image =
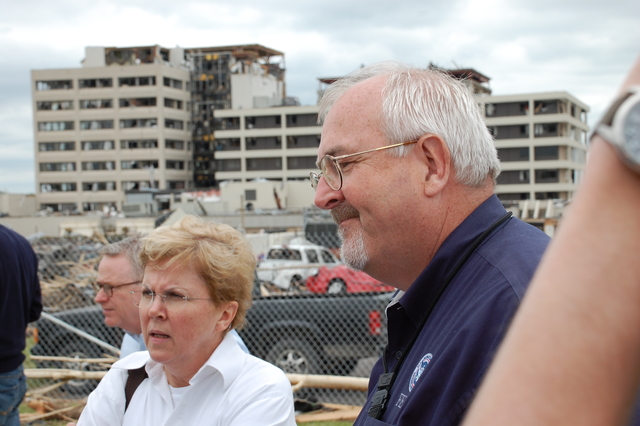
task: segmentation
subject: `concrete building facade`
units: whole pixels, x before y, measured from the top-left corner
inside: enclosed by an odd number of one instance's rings
[[[59,211],[101,211],[111,209],[121,210],[126,190],[149,187],[164,188],[186,188],[192,186],[193,165],[189,126],[190,114],[186,109],[190,98],[188,87],[190,75],[184,64],[184,51],[180,49],[163,49],[157,46],[125,49],[89,47],[82,68],[66,69],[34,70],[31,74],[33,106],[37,196],[39,207]]]
[[[57,211],[89,211],[122,210],[127,190],[148,188],[173,189],[209,188],[216,185],[213,138],[213,111],[222,108],[248,108],[280,105],[285,101],[283,53],[258,45],[246,45],[184,49],[180,48],[167,49],[157,45],[137,47],[88,47],[81,68],[37,70],[31,72],[36,169],[36,194],[39,208]],[[272,63],[272,57],[281,57],[280,62]]]
[[[483,112],[486,124],[494,137],[502,169],[495,191],[500,199],[506,204],[523,200],[555,200],[566,201],[571,199],[583,177],[588,146],[587,134],[589,130],[587,119],[588,106],[567,92],[546,92],[530,94],[477,96],[476,98]]]
[[[218,181],[233,181],[242,182],[259,178],[279,181],[308,180],[310,171],[315,170],[317,151],[320,141],[321,128],[317,123],[318,106],[288,106],[282,107],[248,109],[216,110],[214,114],[220,129],[215,131],[216,160],[216,176]]]

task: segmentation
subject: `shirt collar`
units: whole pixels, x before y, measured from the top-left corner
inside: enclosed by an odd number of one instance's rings
[[[227,333],[222,341],[210,357],[191,379],[190,384],[192,385],[206,377],[219,372],[223,380],[223,385],[225,390],[232,383],[242,370],[246,361],[247,354],[241,349],[231,333]],[[162,364],[156,362],[150,358],[148,350],[143,352],[136,352],[113,364],[112,368],[118,368],[130,370],[139,368],[146,364],[146,370],[150,378],[152,378],[164,372]]]
[[[473,211],[445,240],[427,266],[402,297],[399,302],[406,311],[410,319],[418,327],[422,315],[431,300],[436,297],[439,289],[457,263],[474,240],[504,215],[506,211],[497,197],[492,195]]]

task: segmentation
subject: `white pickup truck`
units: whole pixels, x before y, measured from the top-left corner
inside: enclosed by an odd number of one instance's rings
[[[282,289],[286,290],[298,287],[304,284],[308,277],[317,273],[319,267],[324,266],[332,267],[342,263],[327,249],[322,246],[312,244],[306,241],[303,242],[292,240],[291,244],[285,245],[278,245],[270,247],[264,260],[258,264],[257,273],[259,279],[263,281],[270,282]]]

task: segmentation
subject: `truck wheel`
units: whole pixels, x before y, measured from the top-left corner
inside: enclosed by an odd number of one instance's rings
[[[299,275],[293,275],[290,281],[290,285],[292,289],[300,289],[303,284],[303,281],[301,276]]]
[[[334,278],[328,285],[326,294],[339,295],[343,295],[347,294],[347,288],[345,283],[342,279],[336,278]]]
[[[318,374],[319,357],[317,351],[312,348],[307,341],[293,338],[280,340],[277,344],[272,347],[266,357],[266,361],[270,362],[281,369],[286,373],[299,374]]]

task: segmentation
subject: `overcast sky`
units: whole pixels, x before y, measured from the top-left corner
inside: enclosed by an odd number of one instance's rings
[[[445,68],[473,68],[491,78],[490,85],[495,95],[564,90],[590,105],[589,124],[598,119],[640,51],[640,1],[636,0],[397,0],[393,1],[371,0],[202,0],[120,0],[88,2],[84,0],[25,0],[5,2],[0,21],[0,192],[33,193],[35,188],[30,70],[79,67],[86,46],[134,46],[158,44],[165,47],[193,47],[257,43],[284,52],[287,71],[287,95],[298,97],[303,105],[315,104],[319,77],[343,75],[365,64],[391,59],[425,67],[431,62]]]

